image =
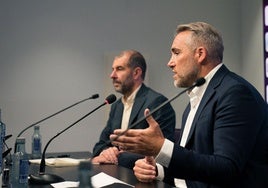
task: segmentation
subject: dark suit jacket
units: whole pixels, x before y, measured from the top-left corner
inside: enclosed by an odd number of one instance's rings
[[[216,73],[210,82],[205,92],[195,116],[185,148],[175,145],[171,161],[168,169],[165,169],[165,182],[173,182],[173,177],[185,179],[187,184],[188,188],[196,187],[201,188],[224,188],[261,188],[268,187],[268,157],[267,153],[268,149],[268,117],[267,104],[253,86],[237,75],[231,72],[223,65]],[[184,113],[182,121],[183,129],[190,109],[189,104]]]
[[[130,117],[129,126],[144,116],[144,111],[147,107],[151,110],[155,108],[162,103],[167,100],[167,98],[142,84],[142,85],[136,96],[135,100]],[[121,98],[112,104],[107,124],[100,136],[99,142],[94,146],[93,151],[93,156],[97,156],[104,149],[111,146],[106,143],[109,139],[110,134],[116,129],[119,129],[121,126],[122,116],[124,107]],[[174,136],[175,122],[175,113],[171,105],[169,103],[155,113],[154,112],[153,116],[159,124],[165,137],[173,140]],[[119,165],[122,165],[131,168],[133,167],[135,161],[139,158],[144,156],[126,153],[122,153],[119,157]],[[148,123],[144,120],[134,128],[143,129],[148,127]]]

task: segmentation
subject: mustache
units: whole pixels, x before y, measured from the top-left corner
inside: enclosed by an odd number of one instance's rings
[[[117,80],[113,80],[113,84],[121,84],[121,82]]]

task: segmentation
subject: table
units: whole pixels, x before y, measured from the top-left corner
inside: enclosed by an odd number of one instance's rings
[[[135,176],[133,172],[133,170],[123,167],[115,165],[109,164],[104,164],[100,165],[93,165],[93,175],[103,172],[109,175],[127,183],[135,186],[135,188],[169,188],[173,187],[160,181],[156,181],[152,183],[143,183],[138,181]],[[66,180],[73,181],[77,181],[78,179],[78,166],[63,167],[57,168],[59,167],[52,167],[46,166],[46,173],[55,174],[60,176]],[[67,154],[72,158],[85,158],[85,156],[90,156],[90,152],[72,152]],[[39,169],[39,165],[34,164],[30,164],[30,174],[38,174]],[[50,188],[53,186],[49,185],[29,185],[30,188]],[[52,155],[54,156],[63,155],[65,154],[59,153],[55,154]],[[49,153],[48,156],[50,155]]]

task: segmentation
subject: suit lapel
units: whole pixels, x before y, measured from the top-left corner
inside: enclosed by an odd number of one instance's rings
[[[119,128],[120,130],[122,121],[122,116],[124,108],[124,106],[121,100],[123,99],[120,99],[120,101],[117,105],[116,108],[113,108],[116,110],[115,114],[114,123],[113,123],[116,127],[114,128]]]
[[[208,88],[207,91],[206,91],[204,96],[201,101],[197,111],[194,117],[194,120],[193,120],[191,128],[187,139],[186,144],[187,146],[187,144],[193,135],[194,131],[196,127],[196,125],[198,122],[199,117],[204,108],[209,101],[210,98],[214,95],[215,91],[213,90],[208,91]]]
[[[208,85],[206,90],[201,101],[200,102],[199,106],[194,118],[186,143],[186,146],[192,137],[199,119],[201,113],[206,105],[214,95],[216,91],[215,90],[220,84],[225,75],[229,72],[231,72],[225,67],[227,66],[223,65],[222,66],[216,73],[210,81],[209,85]]]
[[[139,113],[145,101],[146,100],[144,96],[147,90],[146,86],[143,83],[135,98],[135,101],[133,105],[130,117],[128,126],[132,124]]]

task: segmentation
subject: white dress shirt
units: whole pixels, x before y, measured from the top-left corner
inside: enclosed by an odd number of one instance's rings
[[[132,109],[135,99],[136,95],[139,90],[141,86],[141,84],[125,101],[123,96],[122,98],[122,102],[124,106],[124,108],[121,124],[121,129],[127,130],[126,129],[128,128],[129,120],[131,113]]]

